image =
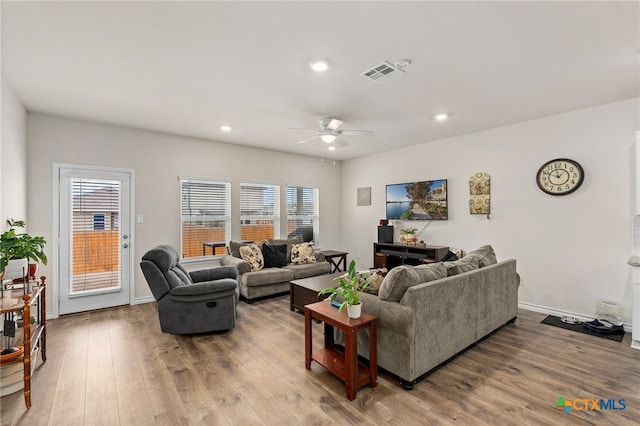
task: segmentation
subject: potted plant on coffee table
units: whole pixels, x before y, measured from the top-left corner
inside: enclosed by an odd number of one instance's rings
[[[361,312],[362,304],[359,298],[358,290],[363,290],[370,284],[370,275],[367,273],[358,273],[356,270],[356,265],[353,259],[348,267],[348,273],[333,279],[339,284],[335,287],[329,287],[320,291],[318,295],[328,294],[331,301],[339,297],[339,311],[347,307],[348,316],[355,319],[361,317]]]
[[[0,276],[4,275],[7,266],[11,260],[22,259],[26,259],[27,265],[29,260],[37,262],[41,262],[46,265],[47,259],[44,249],[46,242],[44,238],[40,236],[32,236],[26,233],[18,233],[16,228],[24,228],[26,225],[24,221],[16,221],[8,218],[7,223],[10,229],[0,235]]]

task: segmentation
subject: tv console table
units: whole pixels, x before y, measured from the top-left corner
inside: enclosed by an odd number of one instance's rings
[[[409,244],[381,243],[373,243],[374,265],[375,268],[384,268],[391,269],[394,267],[406,264],[411,265],[417,265],[427,263],[433,263],[441,261],[449,251],[449,247],[443,246],[434,246],[428,245],[424,246],[420,246]]]

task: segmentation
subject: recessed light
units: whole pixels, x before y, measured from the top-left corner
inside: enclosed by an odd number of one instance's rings
[[[330,151],[334,151],[336,149],[335,146],[329,146],[328,149]]]
[[[232,130],[232,128],[231,127],[227,125],[224,125],[220,127],[221,130],[225,132],[228,132]]]
[[[440,113],[433,116],[434,119],[438,121],[444,121],[448,119],[449,118],[449,114],[444,113]]]
[[[317,72],[322,72],[326,71],[329,67],[329,61],[322,59],[320,60],[316,60],[312,61],[309,65],[311,69]]]

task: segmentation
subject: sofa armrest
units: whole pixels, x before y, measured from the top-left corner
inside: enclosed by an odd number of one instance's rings
[[[326,260],[325,255],[320,251],[314,250],[314,255],[316,259],[316,262],[322,262]]]
[[[227,293],[236,289],[237,287],[237,282],[232,279],[221,279],[219,280],[196,283],[189,285],[180,286],[172,288],[170,292],[171,296],[191,296],[210,295],[214,296],[218,293]]]
[[[247,272],[251,272],[251,265],[246,261],[240,258],[235,257],[230,255],[226,255],[221,258],[221,265],[226,266],[231,266],[235,267],[237,271],[237,275],[240,276]]]
[[[211,281],[223,279],[228,278],[233,279],[237,279],[237,269],[233,266],[222,266],[203,270],[193,271],[189,273],[193,282],[198,283],[206,281]]]
[[[360,299],[363,304],[363,311],[378,317],[378,325],[385,328],[396,332],[401,335],[405,336],[410,339],[414,338],[416,316],[414,309],[396,302],[379,299],[377,295],[367,293],[359,292]]]

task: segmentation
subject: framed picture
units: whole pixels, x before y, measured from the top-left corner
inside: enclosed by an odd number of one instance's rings
[[[371,187],[360,187],[362,188],[357,188],[357,205],[360,206],[370,206],[371,204]]]
[[[447,179],[440,180],[424,181],[386,185],[386,218],[389,220],[393,219],[408,220],[448,220]]]

